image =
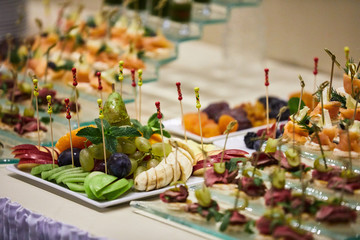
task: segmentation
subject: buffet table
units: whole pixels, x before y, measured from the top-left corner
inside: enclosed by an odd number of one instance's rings
[[[201,42],[190,42],[180,45],[180,54],[178,60],[161,68],[159,81],[143,85],[142,106],[142,122],[146,121],[150,115],[156,111],[154,101],[160,101],[165,120],[181,116],[177,98],[175,82],[181,81],[182,85],[184,112],[196,112],[193,88],[197,85],[200,89],[201,106],[206,107],[209,103],[225,99],[232,106],[248,101],[254,102],[258,97],[264,95],[264,73],[263,68],[268,66],[270,79],[269,94],[277,96],[287,98],[290,93],[299,90],[299,84],[298,75],[301,74],[307,85],[305,89],[312,91],[313,85],[313,75],[311,69],[305,69],[272,61],[265,61],[264,67],[258,64],[247,64],[243,69],[238,68],[228,71],[223,59],[221,48]],[[95,208],[58,191],[50,189],[45,186],[22,178],[6,170],[6,165],[0,165],[0,197],[7,197],[13,202],[17,202],[25,208],[55,220],[78,227],[79,229],[87,231],[96,236],[112,239],[201,239],[201,236],[173,227],[134,213],[128,203],[104,209]],[[320,64],[328,64],[330,70],[330,60],[325,54],[320,56]],[[329,78],[328,74],[319,73],[317,82],[321,83]],[[134,104],[128,104],[127,109],[130,115],[134,117]],[[340,87],[342,83],[338,76],[334,83],[334,87]],[[157,201],[158,197],[147,199],[151,201]]]

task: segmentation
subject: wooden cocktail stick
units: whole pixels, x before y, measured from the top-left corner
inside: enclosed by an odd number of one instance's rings
[[[68,119],[69,128],[70,140],[71,156],[72,162],[72,166],[74,169],[74,163],[73,148],[72,139],[71,124],[70,122],[71,116],[69,103],[69,99],[67,97],[65,100],[66,116],[67,120]]]
[[[78,84],[76,74],[76,68],[72,68],[73,80],[73,85],[75,93],[75,99],[76,113],[78,128],[80,127],[79,112],[78,105],[77,92],[76,88]]]
[[[178,94],[178,99],[180,104],[181,116],[182,125],[184,129],[184,136],[185,142],[187,142],[186,127],[185,129],[184,118],[183,107],[182,102],[183,96],[182,98],[181,87],[181,83],[179,82],[176,83]]]
[[[102,88],[101,77],[101,72],[97,72],[96,74],[98,78],[98,88],[100,99],[103,100],[102,92],[103,86]]]
[[[314,71],[313,69],[314,80],[313,91],[315,94],[317,87],[317,82],[318,66],[318,59],[319,61],[318,57],[315,57],[314,60]],[[315,98],[313,95],[312,102],[312,109],[316,108],[315,107]]]
[[[101,129],[102,133],[103,147],[104,156],[105,168],[105,174],[107,174],[107,167],[106,150],[105,140],[104,131],[103,120],[104,116],[103,112],[102,99],[98,99],[97,101],[99,110],[99,118],[101,121]]]
[[[138,72],[138,78],[139,94],[139,113],[138,118],[139,116],[139,121],[141,124],[141,106],[142,98],[141,100],[142,96],[141,87],[143,83],[142,78],[142,73],[143,73],[142,69],[139,69]]]
[[[47,98],[46,96],[48,103],[48,109],[47,111],[49,115],[50,121],[51,138],[52,149],[52,153],[53,169],[55,166],[55,162],[54,155],[55,153],[54,148],[53,133],[52,120],[52,116],[51,116],[53,111],[52,108],[52,99],[51,95],[47,95]]]
[[[120,94],[122,97],[123,86],[123,82],[124,78],[123,69],[124,61],[120,60],[122,61],[119,61],[119,75],[118,79],[120,82]]]
[[[157,117],[159,121],[160,126],[160,130],[162,142],[163,154],[165,160],[166,158],[166,156],[165,147],[163,134],[162,121],[162,114],[160,108],[160,102],[158,101],[154,103],[156,104],[155,105],[157,109]]]
[[[267,68],[264,69],[265,73],[265,79],[266,95],[266,114],[267,130],[267,134],[269,134],[269,96],[268,91],[269,81],[268,72],[269,74],[269,69]]]
[[[33,95],[35,96],[36,112],[37,116],[37,126],[38,142],[38,146],[40,150],[40,129],[39,125],[40,125],[39,121],[39,117],[38,102],[39,91],[38,88],[38,81],[37,79],[33,79],[33,83],[34,87]]]
[[[137,99],[136,87],[135,76],[135,69],[131,69],[132,82],[131,86],[132,84],[134,97],[135,111],[135,117],[138,121],[138,114]]]

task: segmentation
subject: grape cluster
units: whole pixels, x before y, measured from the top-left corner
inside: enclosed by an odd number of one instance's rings
[[[155,143],[151,145],[150,141],[143,137],[138,137],[136,138],[118,138],[118,143],[116,147],[117,153],[112,154],[108,151],[106,151],[106,155],[108,170],[111,174],[120,178],[132,175],[135,177],[142,172],[153,167],[157,166],[164,157],[163,143]],[[80,151],[80,163],[84,170],[90,171],[94,170],[99,171],[105,171],[104,155],[103,144],[94,144]],[[169,155],[172,150],[171,144],[164,143],[165,152],[165,156]]]

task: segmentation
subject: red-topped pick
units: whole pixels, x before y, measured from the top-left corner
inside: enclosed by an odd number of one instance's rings
[[[313,92],[316,92],[317,86],[317,81],[318,67],[318,63],[319,59],[318,57],[314,57],[314,69],[313,71],[314,77]],[[312,105],[312,109],[316,108],[315,107],[315,96],[313,96]]]
[[[66,118],[70,120],[71,118],[71,116],[69,104],[69,99],[67,98],[63,101],[65,101],[66,117]]]
[[[63,101],[65,102],[66,116],[67,120],[68,118],[69,128],[70,145],[71,152],[72,166],[74,169],[74,163],[73,146],[72,142],[71,125],[70,121],[71,117],[70,108],[69,104],[70,102],[68,98],[67,98]]]
[[[181,101],[183,99],[181,89],[181,83],[180,82],[176,82],[177,89],[178,95],[178,100]]]
[[[78,102],[76,88],[78,84],[77,79],[76,72],[76,68],[72,68],[73,80],[73,85],[75,92],[75,98],[76,114],[78,127],[80,127],[79,112],[78,106]]]
[[[98,90],[101,91],[103,89],[101,81],[101,72],[97,72],[96,75],[98,78]]]
[[[162,116],[163,118],[160,108],[160,103],[158,100],[156,103],[155,101],[155,105],[157,110],[157,117],[159,120],[160,130],[162,142],[163,154],[165,160],[166,157],[165,146],[163,138],[163,134],[162,121]]]
[[[176,85],[178,94],[178,98],[180,105],[181,113],[182,125],[184,129],[184,136],[185,142],[187,142],[186,129],[184,123],[184,116],[183,112],[182,99],[183,99],[181,89],[181,84],[180,82],[176,82]]]
[[[73,80],[73,85],[75,88],[78,84],[76,74],[76,68],[72,68]]]
[[[318,74],[318,61],[319,61],[318,57],[315,57],[314,60],[314,67],[313,74],[316,75]]]
[[[266,118],[267,122],[267,133],[269,133],[269,96],[268,92],[269,80],[269,69],[267,68],[264,69],[265,75],[265,79],[266,95],[266,114],[267,120]]]
[[[135,80],[135,69],[131,69],[132,84],[131,84],[133,88],[134,99],[135,109],[135,115],[137,120],[139,119],[138,116],[138,109],[137,104],[138,106],[137,100],[137,96],[136,85],[137,87]]]
[[[269,75],[268,77],[269,69],[267,68],[264,69],[265,75],[265,85],[266,87],[269,86]]]

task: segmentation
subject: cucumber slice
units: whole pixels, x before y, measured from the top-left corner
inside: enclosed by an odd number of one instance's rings
[[[30,173],[33,175],[38,175],[42,173],[43,172],[48,171],[52,169],[53,169],[53,164],[42,164],[37,166],[33,168],[32,168]],[[58,168],[58,165],[54,165],[54,168]]]
[[[54,175],[54,174],[66,169],[68,169],[72,167],[71,165],[67,165],[63,166],[47,171],[41,173],[41,178],[45,180],[49,178],[50,176]]]
[[[127,185],[120,190],[118,191],[111,192],[105,195],[104,195],[106,199],[110,200],[114,200],[118,198],[120,196],[126,192],[130,189],[132,188],[134,182],[132,179],[128,181],[128,185]]]
[[[67,187],[71,190],[77,192],[85,192],[84,186],[83,184],[79,184],[68,182],[70,183],[66,183]]]

